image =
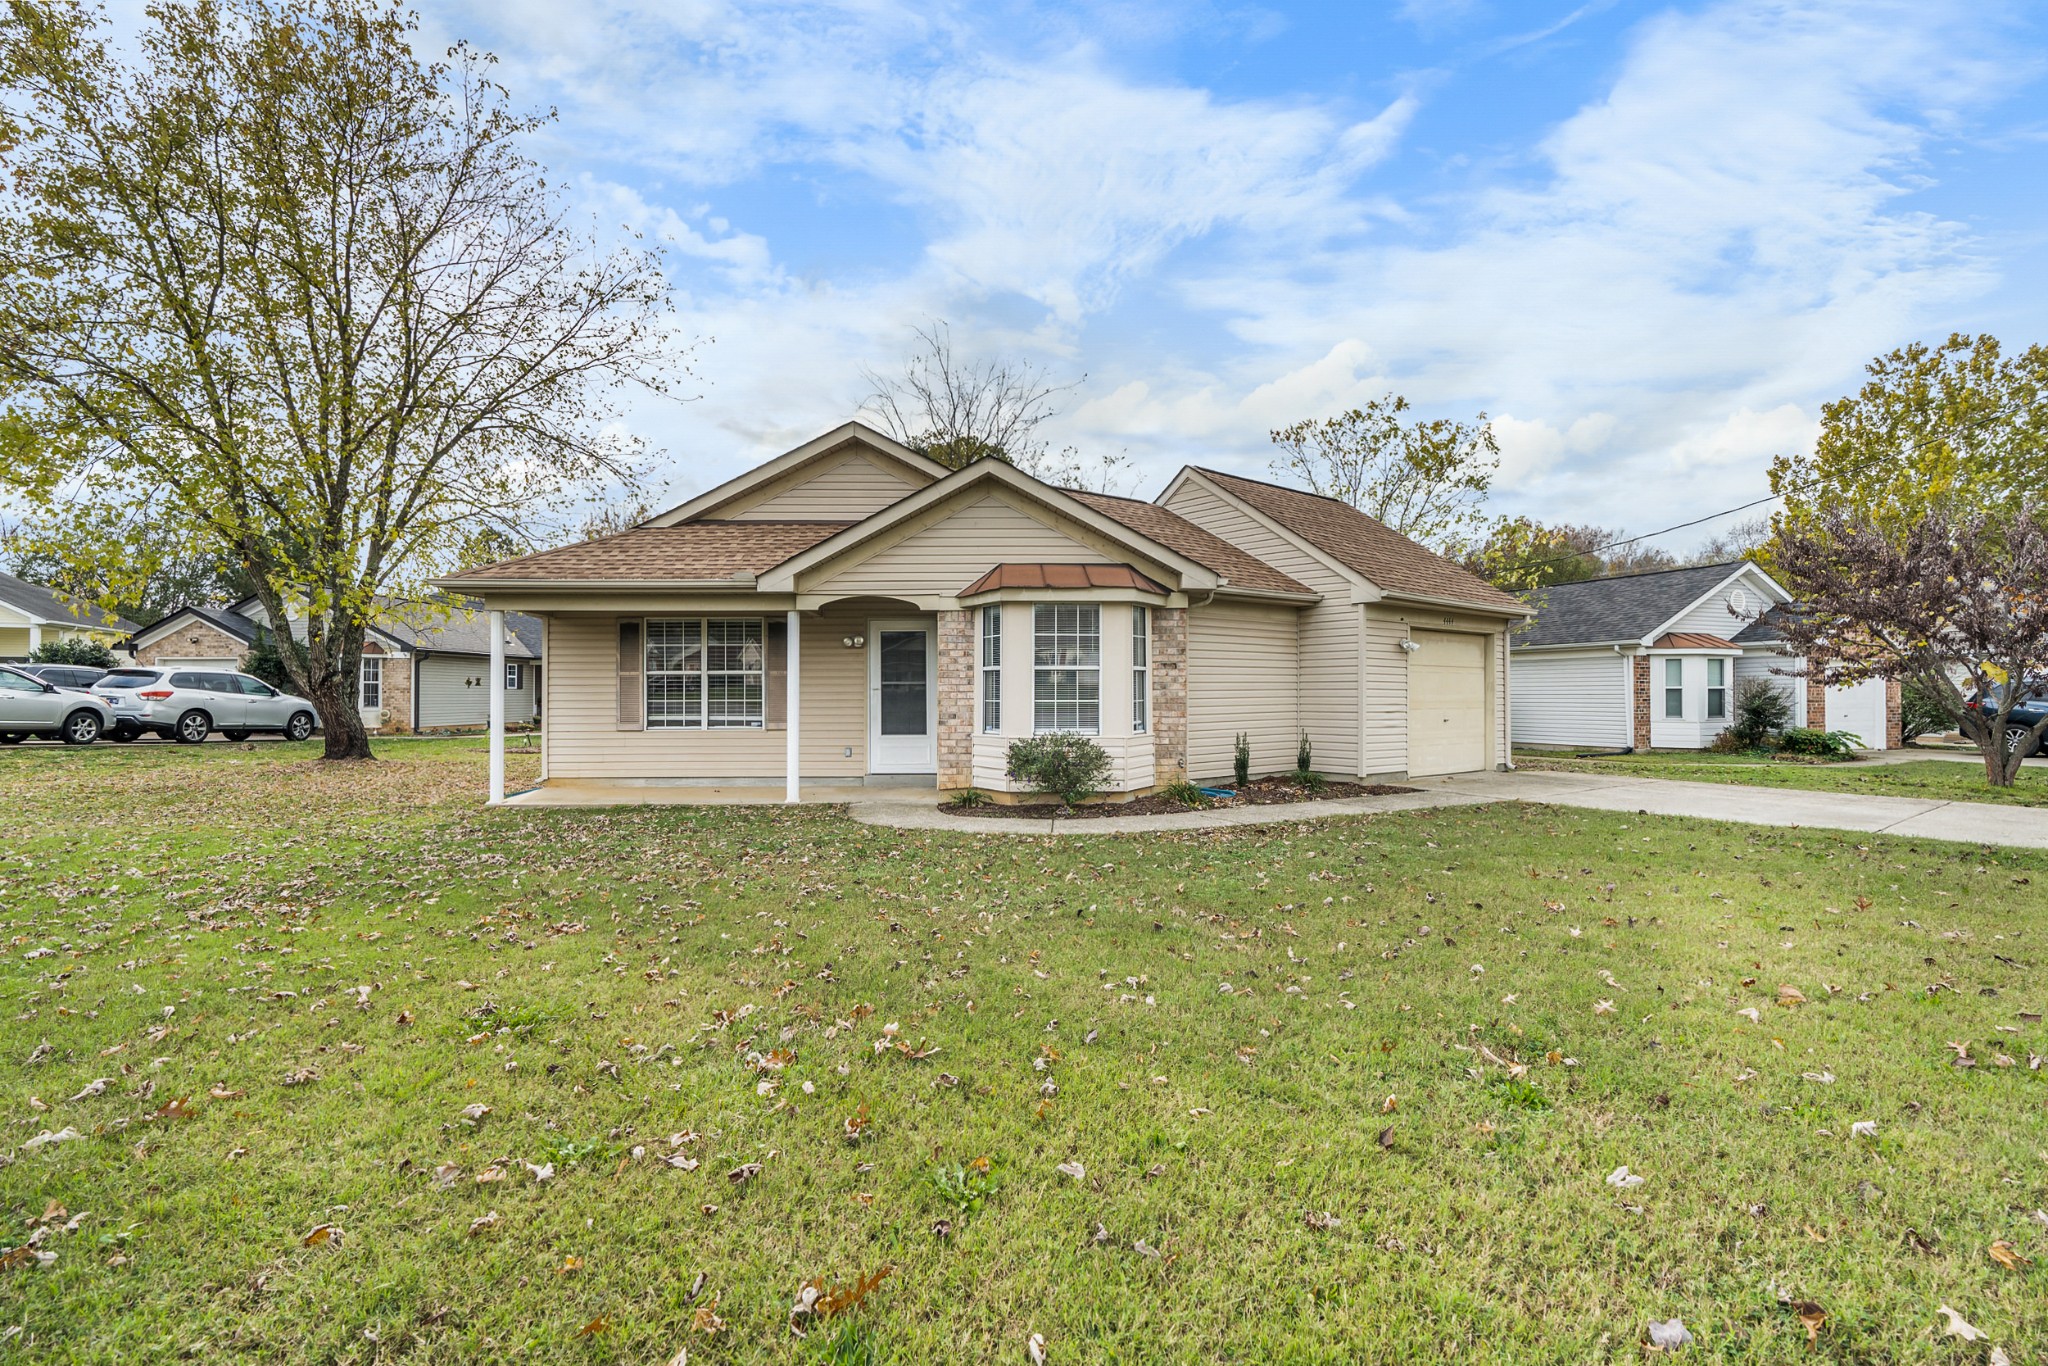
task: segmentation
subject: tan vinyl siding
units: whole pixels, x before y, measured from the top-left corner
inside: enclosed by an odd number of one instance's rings
[[[1509,676],[1505,632],[1499,619],[1426,608],[1379,603],[1365,608],[1367,639],[1365,654],[1368,736],[1367,773],[1372,776],[1407,772],[1409,723],[1408,654],[1399,647],[1412,628],[1419,632],[1449,631],[1481,634],[1490,637],[1486,650],[1489,718],[1486,765],[1497,766],[1509,752]]]
[[[1090,545],[1065,534],[998,496],[988,496],[961,506],[860,561],[804,587],[806,591],[932,596],[956,595],[998,562],[1115,563],[1114,559]]]
[[[779,781],[785,772],[785,729],[620,731],[616,729],[617,616],[561,614],[550,617],[545,678],[550,706],[544,714],[549,777],[561,779],[749,779]],[[843,647],[842,637],[866,630],[866,612],[850,609],[804,616],[800,651],[802,776],[807,779],[860,777],[866,768],[867,700],[865,651]]]
[[[1361,613],[1350,600],[1352,580],[1234,506],[1192,477],[1184,481],[1167,504],[1168,508],[1323,595],[1323,602],[1299,611],[1300,665],[1297,688],[1300,722],[1310,733],[1318,768],[1333,775],[1358,774],[1365,746],[1359,670]]]
[[[430,655],[418,659],[415,691],[418,725],[422,729],[487,726],[489,718],[489,689],[491,666],[488,656]],[[505,717],[508,724],[524,724],[533,720],[535,683],[532,661],[507,661],[521,664],[521,688],[506,691]]]
[[[707,520],[849,520],[869,516],[922,487],[899,467],[870,458],[857,449],[821,456],[791,474],[710,513]]]
[[[1219,601],[1188,609],[1188,745],[1190,776],[1200,782],[1232,777],[1234,738],[1240,732],[1249,733],[1254,777],[1293,767],[1299,731],[1297,700],[1297,609],[1283,606]]]
[[[25,659],[29,653],[29,638],[28,627],[24,626],[0,626],[0,659]]]

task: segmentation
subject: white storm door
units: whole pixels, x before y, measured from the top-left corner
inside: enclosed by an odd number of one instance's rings
[[[869,771],[878,774],[923,774],[936,772],[936,696],[934,630],[929,621],[872,621],[868,627],[869,703]]]

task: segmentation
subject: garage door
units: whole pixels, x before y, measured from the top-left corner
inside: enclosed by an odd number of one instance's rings
[[[238,659],[219,658],[162,658],[157,661],[157,667],[223,671],[239,671],[240,663]]]
[[[1417,648],[1409,654],[1409,774],[1415,776],[1477,771],[1486,767],[1487,739],[1485,670],[1487,637],[1473,634],[1414,631],[1410,636]]]
[[[1880,679],[1871,679],[1859,683],[1829,687],[1826,692],[1825,723],[1827,729],[1853,733],[1859,737],[1859,748],[1876,750],[1885,747],[1885,713],[1886,683]]]

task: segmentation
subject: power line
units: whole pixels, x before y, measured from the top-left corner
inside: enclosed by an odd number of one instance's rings
[[[1776,493],[1651,532],[1624,538],[1602,545],[1536,560],[1519,561],[1512,567],[1517,570],[1526,570],[1580,559],[1706,523],[1779,500],[1788,493],[1806,491],[1828,482],[1826,478],[1816,477]],[[1965,429],[1973,429],[2016,414],[2022,405],[2016,405],[1995,411],[1959,425]],[[1901,458],[1910,456],[1948,439],[1944,436],[1925,440],[1907,448]],[[1850,467],[1855,470],[1890,457],[1880,453]]]

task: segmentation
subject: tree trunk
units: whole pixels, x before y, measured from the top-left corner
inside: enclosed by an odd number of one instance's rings
[[[323,760],[365,760],[373,758],[367,733],[357,703],[355,688],[348,680],[340,678],[320,678],[308,687],[308,696],[319,718],[324,742]]]

